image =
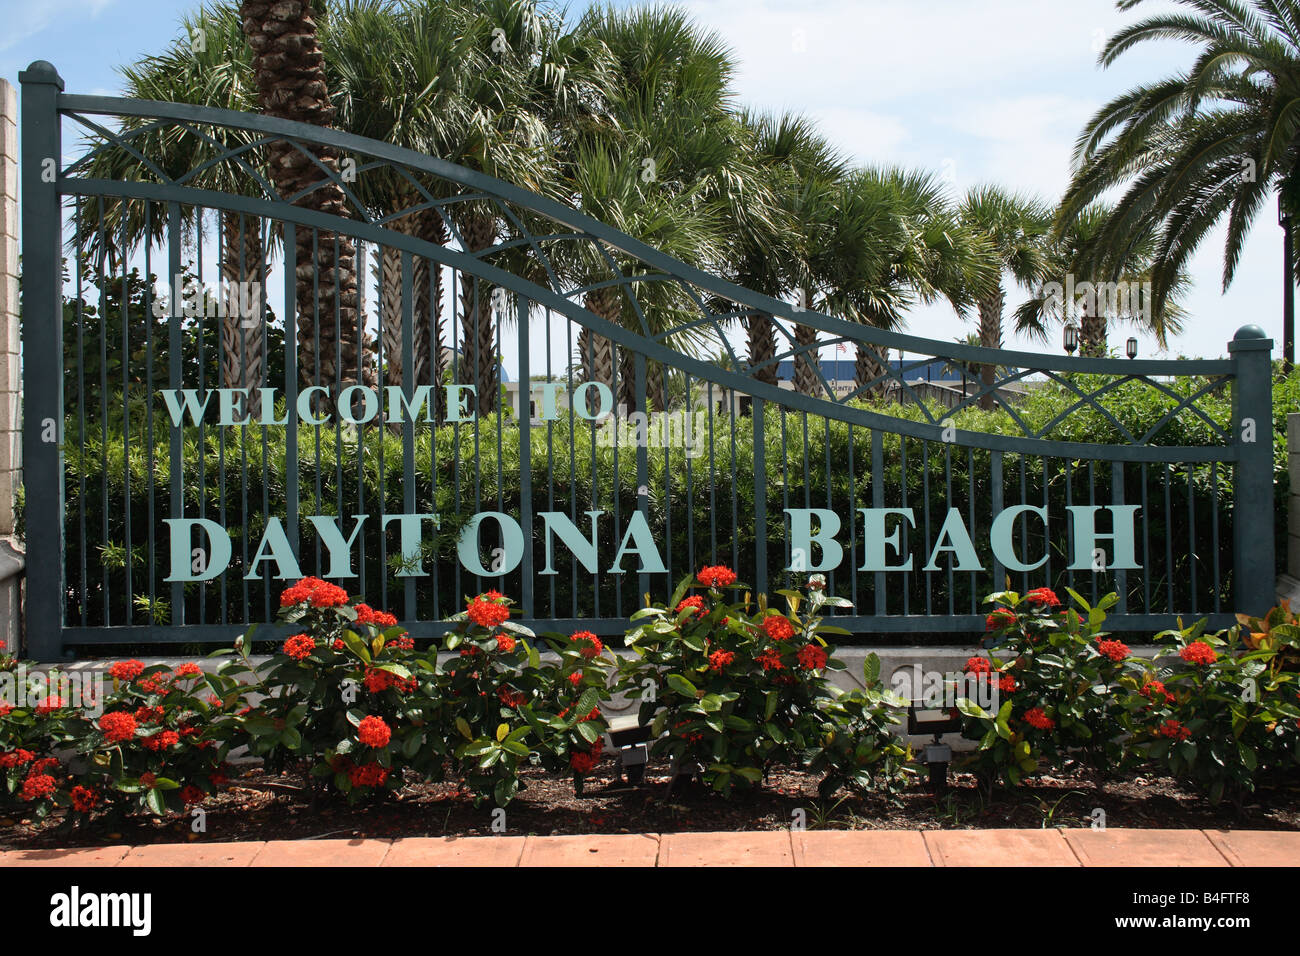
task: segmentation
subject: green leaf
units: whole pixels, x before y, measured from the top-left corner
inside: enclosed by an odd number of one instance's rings
[[[679,694],[692,699],[696,699],[699,695],[697,688],[689,681],[680,675],[676,674],[669,674],[667,677],[667,682],[670,687]]]

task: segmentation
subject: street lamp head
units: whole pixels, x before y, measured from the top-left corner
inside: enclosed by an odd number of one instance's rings
[[[1069,322],[1064,326],[1063,333],[1063,346],[1066,352],[1072,356],[1078,347],[1079,335],[1079,328],[1075,323]]]
[[[1138,351],[1138,341],[1136,337],[1128,337],[1126,344],[1126,354],[1129,359],[1133,359],[1136,358]]]

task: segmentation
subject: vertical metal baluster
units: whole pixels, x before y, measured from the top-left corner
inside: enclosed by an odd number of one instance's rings
[[[524,530],[524,551],[520,567],[521,581],[521,605],[526,615],[533,618],[539,617],[534,594],[534,541],[533,528],[531,419],[530,398],[531,363],[530,358],[530,300],[522,294],[517,294],[517,320],[519,328],[519,347],[518,374],[519,380],[518,403],[519,410],[520,506],[521,525]],[[498,354],[504,352],[499,343]]]
[[[181,428],[172,428],[170,434],[169,468],[170,482],[170,516],[174,519],[184,518],[183,490],[184,486],[183,438]],[[183,388],[182,369],[182,355],[183,345],[180,303],[173,301],[168,323],[169,335],[169,388],[176,390]],[[182,215],[180,204],[168,202],[169,271],[174,283],[181,272]],[[171,586],[172,622],[177,625],[185,625],[184,584],[178,580]],[[123,302],[123,322],[126,323],[126,302]],[[123,362],[127,362],[127,355],[123,354]]]
[[[1126,571],[1116,569],[1113,573],[1113,581],[1118,600],[1115,610],[1115,614],[1126,614],[1128,610],[1128,576]],[[1125,504],[1124,467],[1122,462],[1116,461],[1112,463],[1112,504],[1121,505]],[[1145,513],[1141,518],[1145,524]]]
[[[401,282],[402,290],[401,342],[402,390],[409,408],[415,392],[415,366],[414,343],[415,326],[414,303],[414,264],[411,252],[403,250],[400,255]],[[416,514],[415,438],[413,415],[402,413],[403,459],[403,501],[405,514]],[[416,578],[411,576],[404,579],[404,616],[409,623],[417,619],[416,598]]]
[[[89,614],[86,477],[86,408],[87,400],[85,378],[83,275],[84,269],[83,248],[79,238],[75,249],[77,356],[78,469],[80,588],[81,594],[79,623],[85,626],[91,623]],[[149,475],[151,497],[150,528],[154,527],[152,508],[153,470],[153,445],[150,439]],[[79,195],[75,200],[75,235],[81,237],[81,199]],[[150,384],[149,393],[152,408],[152,347],[149,351]],[[149,234],[148,209],[146,205],[146,234]],[[152,273],[146,258],[146,276]],[[152,316],[151,310],[145,314]]]
[[[922,441],[923,466],[922,473],[923,515],[925,540],[930,541],[930,513],[931,509],[930,484],[929,441]],[[933,576],[935,572],[926,572],[922,571],[925,585],[925,605],[927,614],[933,613],[932,604]]]
[[[1214,585],[1213,609],[1215,613],[1221,613],[1222,580],[1220,572],[1219,545],[1218,470],[1219,461],[1212,461],[1211,466],[1211,493],[1213,505],[1211,509],[1212,552],[1212,578]],[[1143,516],[1144,529],[1146,522],[1146,516],[1144,511]]]
[[[1187,463],[1187,502],[1188,524],[1188,560],[1190,569],[1189,584],[1189,599],[1188,612],[1194,614],[1198,612],[1198,602],[1197,598],[1198,590],[1195,507],[1194,478],[1194,464]]]
[[[1171,473],[1170,465],[1166,462],[1163,466],[1164,472],[1164,500],[1165,508],[1164,513],[1166,528],[1165,540],[1166,546],[1166,562],[1168,605],[1167,609],[1168,613],[1174,613],[1178,610],[1175,597],[1174,578],[1174,564],[1172,550],[1172,530]]]

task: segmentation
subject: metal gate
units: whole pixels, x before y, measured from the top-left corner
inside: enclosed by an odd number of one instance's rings
[[[494,588],[518,600],[533,628],[620,633],[647,593],[662,600],[680,576],[705,564],[728,563],[758,592],[769,593],[843,552],[827,584],[855,605],[838,624],[862,634],[979,631],[983,596],[1002,587],[1071,586],[1087,597],[1119,592],[1115,629],[1153,629],[1182,616],[1264,610],[1273,600],[1273,541],[1270,341],[1254,326],[1239,331],[1225,360],[1169,361],[1071,358],[979,348],[875,330],[757,294],[690,267],[557,202],[440,160],[334,130],[196,106],[64,94],[55,69],[40,62],[22,74],[24,447],[29,651],[50,660],[77,648],[118,643],[225,643],[253,622],[272,622],[286,570],[332,577],[376,607],[391,609],[417,637],[439,633],[467,595]],[[338,215],[276,192],[264,170],[272,147],[312,162],[345,199]],[[993,364],[998,374],[937,404],[913,369]],[[735,332],[746,321],[772,321],[782,345],[774,358],[751,366]],[[819,385],[811,396],[772,382],[768,369],[807,362]],[[848,384],[828,375],[819,355],[829,347],[873,370]],[[1138,391],[1164,402],[1159,419],[1135,421],[1128,411]],[[1029,414],[1036,393],[1069,397],[1051,421]],[[1082,566],[1077,534],[1101,543],[1099,562]],[[1132,562],[1122,560],[1119,527],[1133,520]],[[994,422],[974,409],[991,395],[1006,413]],[[66,162],[64,130],[82,135],[79,155]],[[996,517],[1016,511],[1001,527],[1002,550],[988,536]]]

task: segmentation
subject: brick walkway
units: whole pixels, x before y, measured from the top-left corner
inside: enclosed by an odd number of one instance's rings
[[[0,866],[556,866],[579,865],[624,866],[1127,866],[1300,866],[1300,832],[1124,829],[1009,830],[748,832],[611,835],[469,837],[202,843],[0,852]]]

